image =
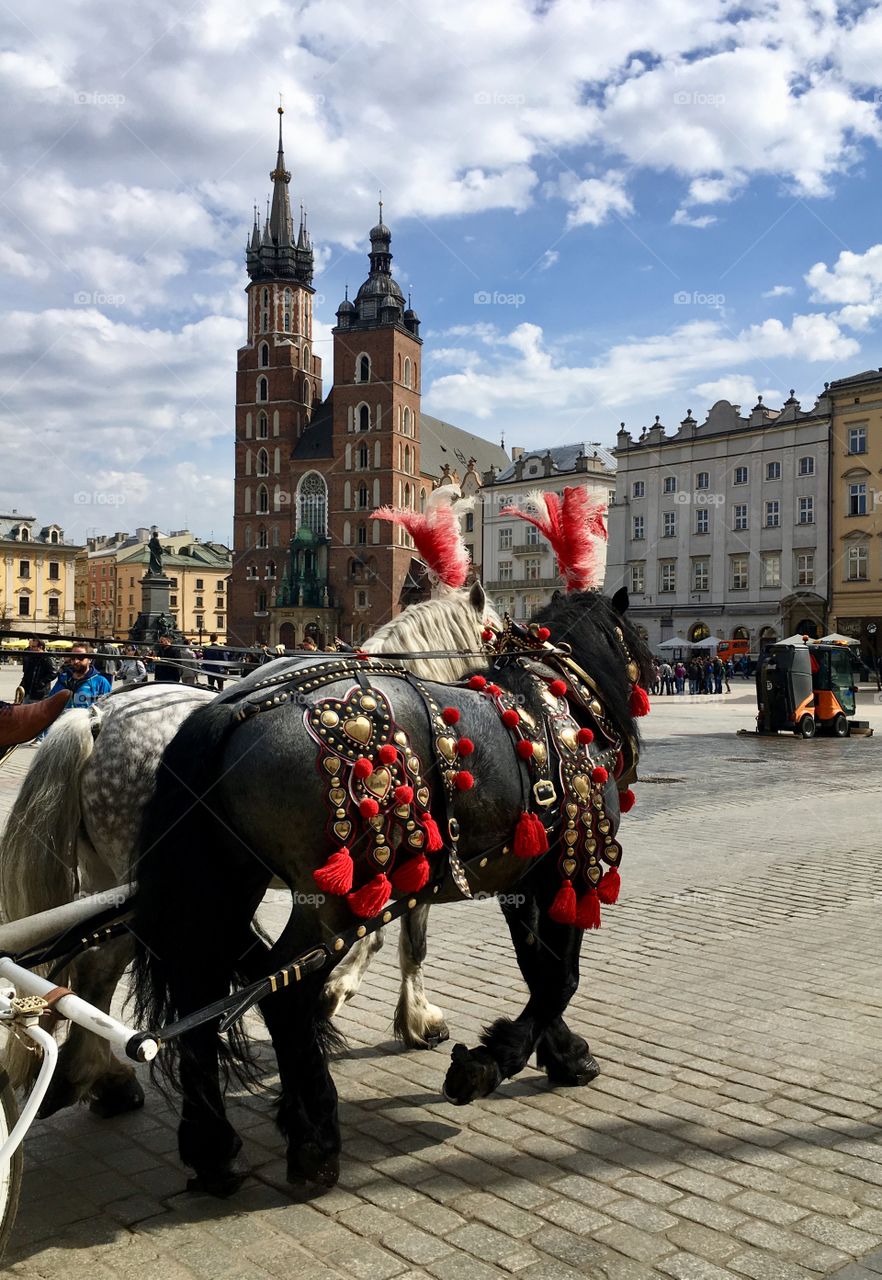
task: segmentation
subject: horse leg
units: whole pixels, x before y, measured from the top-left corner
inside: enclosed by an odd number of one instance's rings
[[[323,988],[321,1003],[324,1017],[331,1018],[339,1011],[343,1004],[352,998],[358,990],[373,956],[380,950],[384,941],[384,929],[379,929],[366,937],[354,943],[347,955],[336,967]]]
[[[526,1006],[515,1020],[499,1019],[484,1031],[479,1048],[470,1050],[463,1044],[455,1045],[444,1087],[445,1096],[452,1102],[461,1105],[492,1092],[502,1080],[518,1074],[527,1064],[530,1057],[548,1031],[559,1022],[578,986],[578,966],[581,932],[570,926],[559,925],[548,919],[546,912],[550,897],[547,890],[536,896],[525,885],[523,892],[511,895],[501,905],[517,949],[529,934],[534,940],[535,956],[522,971],[528,984],[529,996]],[[552,1047],[559,1042],[553,1036]]]
[[[401,918],[399,949],[401,984],[399,1000],[395,1013],[394,1028],[396,1036],[409,1048],[433,1048],[449,1037],[449,1030],[442,1010],[428,1001],[424,990],[422,966],[427,952],[426,942],[429,905],[420,905]]]

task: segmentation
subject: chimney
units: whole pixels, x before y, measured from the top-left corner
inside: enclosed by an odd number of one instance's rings
[[[516,446],[512,446],[511,451],[511,459],[514,463],[523,456],[525,451],[523,447]]]

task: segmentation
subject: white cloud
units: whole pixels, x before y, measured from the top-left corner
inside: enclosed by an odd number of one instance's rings
[[[795,292],[793,286],[777,284],[770,289],[762,293],[762,298],[774,298],[792,295]]]
[[[743,410],[748,411],[756,404],[758,395],[762,395],[763,401],[771,407],[777,407],[783,400],[781,392],[774,388],[758,389],[755,379],[746,375],[729,375],[715,380],[699,383],[690,388],[690,392],[699,398],[700,402],[708,408],[721,398],[742,406]],[[695,414],[701,420],[700,413]]]
[[[558,251],[549,249],[545,251],[538,263],[537,270],[544,271],[549,269],[559,261],[560,255]]]
[[[813,301],[843,304],[836,317],[841,323],[855,330],[866,330],[882,313],[882,244],[876,244],[861,254],[844,250],[831,269],[821,262],[815,264],[804,278],[811,289]]]
[[[676,210],[672,218],[672,225],[679,225],[688,226],[699,229],[704,229],[712,225],[716,224],[718,220],[716,216],[707,214],[701,215],[694,215],[689,213],[686,208],[682,207]]]
[[[575,175],[568,173],[562,175],[559,181],[559,192],[570,207],[567,217],[567,226],[571,228],[585,225],[595,227],[600,225],[612,215],[626,216],[633,212],[632,200],[624,189],[625,174],[611,170],[602,178],[590,178],[579,180]]]

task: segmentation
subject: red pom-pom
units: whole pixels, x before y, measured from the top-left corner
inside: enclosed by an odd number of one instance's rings
[[[474,744],[472,740],[466,737],[461,737],[457,743],[457,753],[462,757],[470,756],[474,751]]]
[[[607,784],[609,777],[608,771],[603,766],[597,766],[591,770],[590,776],[592,781],[598,784]]]
[[[597,929],[601,926],[600,900],[595,889],[590,889],[577,903],[575,923],[577,927],[584,930],[591,929]]]
[[[378,760],[384,764],[393,764],[397,758],[398,753],[396,747],[390,744],[387,744],[380,747],[377,753]]]
[[[391,896],[392,886],[385,874],[380,873],[360,889],[348,895],[347,900],[353,913],[362,918],[370,918],[379,913]]]
[[[504,711],[501,716],[502,723],[508,728],[514,728],[518,726],[521,718],[518,712],[512,708]]]
[[[520,739],[516,745],[516,752],[521,759],[528,760],[534,755],[534,745],[529,739]]]
[[[468,770],[460,770],[455,774],[454,781],[455,788],[460,791],[466,791],[472,789],[474,785],[474,777]]]
[[[450,725],[455,725],[460,720],[460,713],[458,709],[449,706],[442,709],[441,713],[441,717],[445,724]]]
[[[636,795],[631,788],[627,788],[619,792],[619,807],[621,813],[627,813],[633,807],[636,802]]]
[[[412,787],[408,785],[401,785],[395,788],[394,795],[394,800],[397,805],[405,805],[410,803],[413,799],[414,791]]]
[[[590,728],[585,727],[578,729],[577,738],[580,745],[590,745],[594,740],[594,733]]]
[[[430,874],[430,865],[424,854],[420,853],[406,861],[401,867],[394,870],[391,876],[392,883],[395,890],[400,893],[407,894],[415,893],[422,889],[428,881]]]
[[[369,819],[377,815],[379,809],[379,805],[377,801],[371,797],[366,797],[359,802],[359,812],[364,819]]]
[[[548,841],[545,827],[537,815],[524,811],[520,817],[515,832],[512,846],[513,852],[518,858],[528,858],[540,855],[548,851]]]
[[[572,884],[569,880],[565,880],[558,891],[548,911],[548,915],[551,920],[562,925],[574,926],[576,922],[576,895]]]
[[[374,766],[371,760],[365,757],[360,757],[355,761],[353,769],[354,775],[356,779],[362,780],[371,775],[374,771]]]
[[[555,697],[564,697],[567,693],[567,685],[563,680],[555,679],[549,684],[549,690]]]
[[[488,643],[494,639],[494,632],[489,627],[482,629],[481,638],[484,643]]]
[[[597,887],[597,892],[600,899],[604,904],[613,904],[618,900],[621,884],[621,878],[617,867],[612,867],[604,874]]]
[[[313,872],[313,878],[319,889],[334,895],[342,895],[348,893],[352,888],[354,869],[354,865],[349,849],[343,845],[339,850],[330,856],[324,865]]]
[[[545,642],[549,640],[551,633],[547,627],[542,626],[538,628],[536,633],[537,637],[540,641]]]
[[[473,675],[468,682],[468,687],[473,690],[479,691],[484,689],[487,684],[487,679],[482,675]]]
[[[632,688],[629,701],[629,709],[632,716],[636,718],[647,715],[651,709],[651,705],[649,697],[645,690],[640,686],[635,684]]]
[[[501,687],[494,683],[489,683],[486,687],[486,692],[495,697],[499,696],[502,692]]]
[[[422,820],[422,824],[426,837],[426,847],[429,852],[435,852],[440,851],[443,847],[443,840],[437,824],[434,818],[430,813],[426,813]]]

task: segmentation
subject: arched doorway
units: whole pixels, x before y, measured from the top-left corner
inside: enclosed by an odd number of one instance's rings
[[[759,642],[760,651],[777,642],[778,637],[775,628],[769,626],[765,626],[760,629]]]
[[[287,649],[294,649],[296,642],[296,633],[294,625],[289,622],[284,622],[279,629],[279,643]]]
[[[819,638],[822,633],[822,629],[815,620],[803,617],[798,623],[796,629],[796,634],[807,635],[811,638]]]
[[[704,640],[711,634],[708,625],[702,621],[695,623],[689,628],[688,639],[691,644],[697,644]]]
[[[748,628],[741,626],[736,626],[733,630],[732,636],[734,640],[749,641],[749,633]]]

